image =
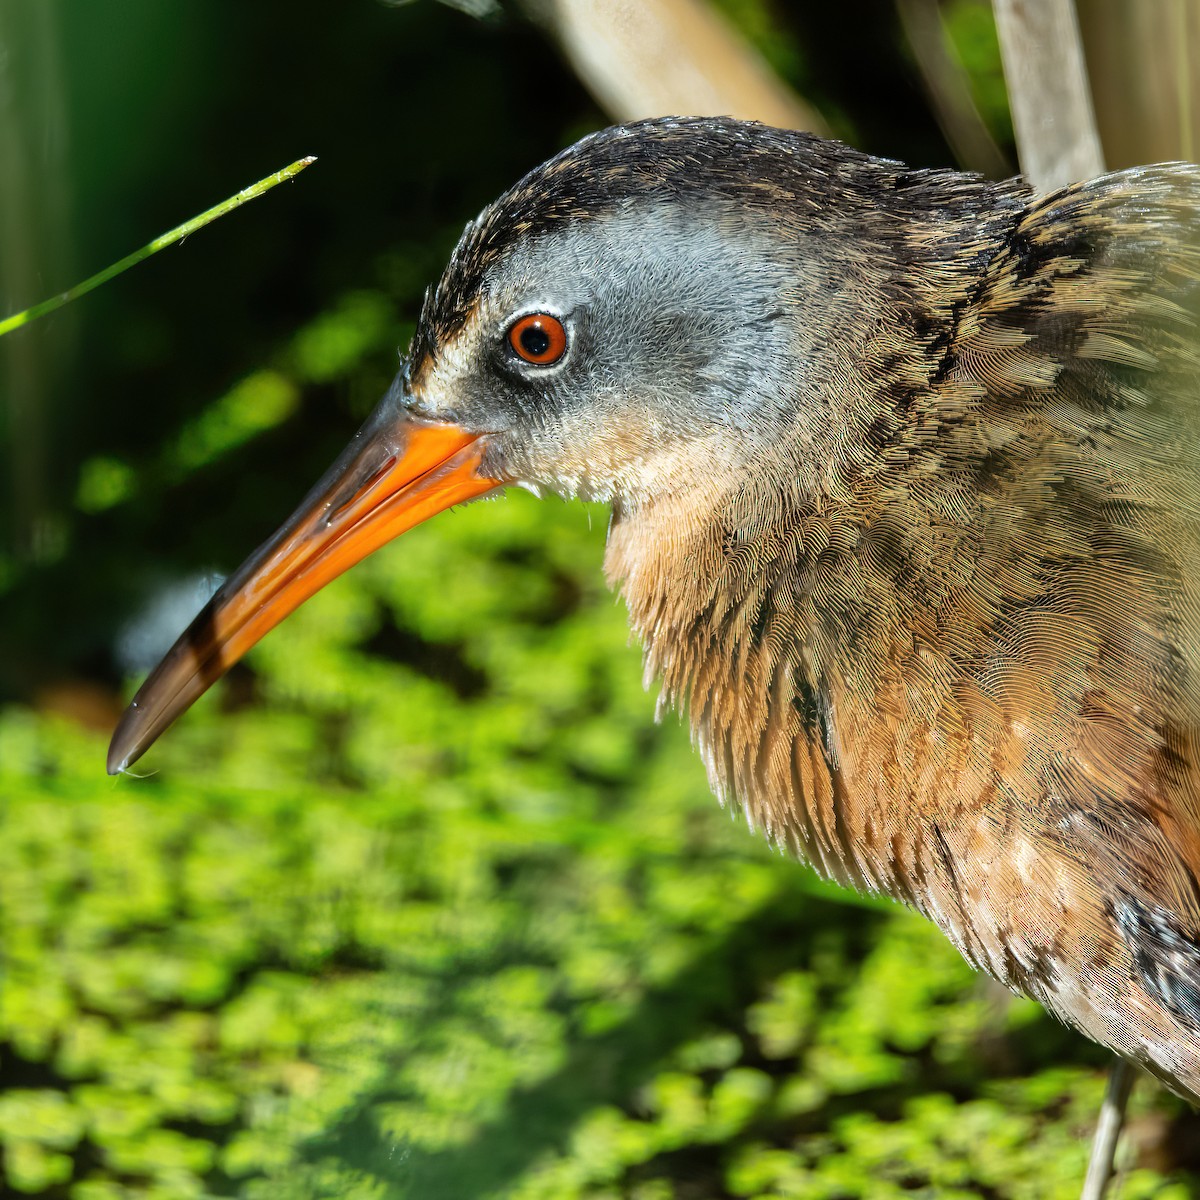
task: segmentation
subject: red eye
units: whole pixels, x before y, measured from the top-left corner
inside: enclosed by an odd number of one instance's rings
[[[524,361],[539,366],[552,365],[561,359],[566,350],[567,338],[565,328],[556,317],[544,313],[534,313],[521,318],[513,324],[508,333],[508,341],[513,351]]]

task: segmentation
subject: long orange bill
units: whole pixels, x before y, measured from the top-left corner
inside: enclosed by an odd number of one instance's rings
[[[106,765],[110,774],[121,772],[140,757],[160,734],[265,634],[323,586],[393,538],[452,505],[500,487],[503,481],[483,475],[479,467],[486,439],[454,425],[422,421],[405,412],[399,382],[288,521],[226,581],[143,684],[123,716],[113,736]]]

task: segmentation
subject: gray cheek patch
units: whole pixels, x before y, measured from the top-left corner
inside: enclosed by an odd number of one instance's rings
[[[530,241],[499,264],[488,281],[487,323],[500,332],[516,313],[543,309],[566,316],[580,312],[586,317],[586,375],[567,365],[577,396],[605,395],[660,405],[674,417],[672,428],[709,428],[714,420],[737,427],[780,400],[778,394],[764,395],[764,362],[808,360],[803,323],[783,319],[798,298],[797,278],[817,274],[812,264],[820,255],[811,245],[786,247],[752,221],[731,222],[716,210],[679,212],[662,204],[643,202]]]

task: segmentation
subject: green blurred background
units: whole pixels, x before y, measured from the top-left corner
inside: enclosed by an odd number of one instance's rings
[[[121,1197],[616,1198],[1077,1196],[1104,1076],[1103,1053],[972,974],[936,931],[908,913],[833,889],[767,847],[716,806],[676,719],[656,725],[623,614],[601,584],[605,511],[516,495],[442,516],[327,589],[251,655],[126,778],[103,775],[105,738],[133,684],[194,611],[212,574],[230,571],[289,511],[388,385],[421,300],[466,220],[518,175],[605,119],[527,9],[494,6],[482,20],[438,3],[196,0],[0,0],[0,316],[38,301],[303,153],[321,159],[306,174],[59,313],[0,340],[0,954],[0,1194],[111,1200]],[[719,7],[840,136],[869,151],[931,165],[952,164],[895,10],[874,0],[828,5],[726,0]],[[1196,1195],[1200,1127],[1181,1105],[1145,1084],[1137,1096],[1123,1197]],[[977,106],[1004,155],[1013,152],[989,7],[957,0],[942,10]]]

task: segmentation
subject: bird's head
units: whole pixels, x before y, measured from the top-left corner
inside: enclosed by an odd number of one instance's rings
[[[645,122],[592,135],[534,171],[468,225],[439,284],[428,291],[407,361],[379,407],[285,525],[226,582],[143,685],[113,737],[108,769],[121,771],[259,638],[331,579],[400,533],[449,506],[512,484],[612,502],[624,511],[697,488],[718,492],[778,455],[780,445],[816,465],[836,453],[850,415],[830,411],[860,344],[912,286],[904,270],[929,249],[927,237],[910,239],[906,206],[937,207],[929,192],[898,186],[902,169],[816,138],[733,121],[688,119]]]
[[[401,385],[405,411],[421,420],[452,425],[482,437],[481,470],[491,478],[593,499],[633,503],[695,475],[697,449],[707,456],[764,432],[789,389],[785,378],[800,360],[801,331],[790,317],[797,301],[795,262],[768,216],[714,186],[720,169],[737,170],[715,158],[690,176],[683,154],[697,145],[692,125],[615,131],[590,139],[533,173],[468,226],[439,285],[428,292]]]

